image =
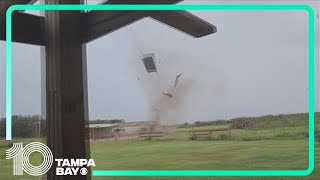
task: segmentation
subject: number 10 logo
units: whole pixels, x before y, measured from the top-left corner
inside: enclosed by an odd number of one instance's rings
[[[23,143],[14,143],[12,147],[8,150],[6,150],[6,159],[13,159],[13,175],[23,175],[23,171],[33,176],[40,176],[46,173],[51,168],[53,161],[53,156],[51,151],[45,144],[37,142],[32,142],[23,147]],[[43,157],[43,162],[38,166],[34,166],[30,163],[29,159],[30,155],[34,152],[39,152]]]

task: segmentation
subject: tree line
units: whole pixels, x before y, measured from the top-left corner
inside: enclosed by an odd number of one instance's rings
[[[31,115],[27,116],[19,115],[13,115],[12,118],[12,136],[16,138],[27,138],[45,136],[46,134],[46,121],[42,119],[40,115]],[[92,124],[106,124],[123,123],[126,121],[122,119],[113,119],[109,120],[105,119],[106,120],[97,119],[99,120],[90,120],[89,123]],[[6,119],[1,117],[0,122],[0,138],[4,138],[6,135]]]
[[[12,136],[15,137],[23,138],[38,137],[45,134],[46,126],[46,121],[42,120],[40,116],[38,115],[25,116],[19,115],[13,115],[12,118]],[[4,137],[6,136],[5,131],[6,133],[6,120],[5,118],[1,118],[0,123],[0,137]]]

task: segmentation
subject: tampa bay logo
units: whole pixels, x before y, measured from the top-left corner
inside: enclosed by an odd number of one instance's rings
[[[30,175],[35,176],[40,176],[48,172],[51,167],[53,163],[53,155],[51,151],[45,144],[38,142],[32,142],[23,147],[23,143],[14,143],[13,145],[10,149],[6,150],[6,159],[13,159],[13,175],[23,175],[23,171]],[[34,152],[39,152],[43,157],[43,162],[38,166],[34,166],[30,163],[29,159],[30,155]]]
[[[83,176],[88,175],[88,167],[92,167],[96,165],[93,159],[53,159],[53,155],[50,149],[45,144],[37,142],[32,142],[23,147],[23,143],[14,143],[12,147],[6,151],[6,159],[13,159],[13,175],[21,175],[25,172],[30,175],[35,176],[40,176],[45,174],[49,171],[52,166],[54,160],[57,164],[55,170],[57,176],[66,176],[68,175],[75,176],[79,174]],[[43,158],[42,164],[38,166],[34,166],[30,163],[29,159],[30,155],[35,152],[39,152]]]

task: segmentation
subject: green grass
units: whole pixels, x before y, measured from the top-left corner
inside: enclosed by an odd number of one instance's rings
[[[11,174],[13,173],[12,166],[13,160],[6,160],[5,157],[5,152],[6,150],[11,148],[13,143],[12,141],[10,141],[0,140],[0,180],[14,180],[21,179],[39,180],[37,179],[39,178],[28,175],[25,172],[23,176],[15,176],[15,177]],[[33,153],[30,155],[30,159],[29,159],[31,164],[36,166],[41,164],[42,163],[42,159],[40,153]],[[31,142],[41,142],[41,140],[37,139],[18,139],[14,141],[15,142],[23,142],[24,144],[25,145]]]
[[[235,141],[182,141],[117,141],[107,142],[97,141],[91,143],[92,153],[92,157],[96,160],[97,167],[109,169],[227,169],[302,169],[307,168],[308,152],[307,140],[290,140],[272,141],[268,140],[266,141],[249,141],[251,142]]]
[[[215,169],[219,170],[234,169],[244,169],[248,170],[253,169],[306,169],[308,162],[308,127],[303,113],[295,116],[288,115],[282,116],[267,116],[254,120],[258,126],[254,129],[237,129],[231,131],[231,137],[225,135],[229,135],[230,131],[220,132],[214,132],[214,140],[200,140],[192,141],[189,139],[193,130],[204,130],[224,128],[229,127],[230,123],[192,127],[178,128],[174,136],[166,139],[148,141],[131,139],[129,140],[105,141],[91,141],[91,156],[95,161],[96,165],[93,169],[153,169]],[[315,144],[315,170],[310,176],[304,177],[92,177],[93,180],[113,179],[118,180],[191,180],[195,179],[200,180],[234,180],[232,179],[249,180],[315,180],[320,178],[320,144],[318,140]],[[5,150],[10,148],[12,143],[0,139],[0,180],[28,179],[35,180],[39,178],[33,177],[26,174],[20,177],[12,177],[12,160],[5,160]],[[36,153],[31,155],[30,161],[33,165],[37,165],[41,163],[41,159],[39,154]],[[39,139],[18,139],[14,141],[27,143],[35,141],[39,141]],[[320,129],[320,124],[316,123],[316,129]],[[277,122],[276,119],[281,119],[285,122]],[[303,121],[298,122],[298,118],[303,118]],[[264,119],[265,123],[260,119]]]
[[[308,152],[308,144],[306,138],[301,140],[271,140],[249,141],[183,141],[169,140],[147,141],[135,140],[105,141],[95,141],[91,142],[91,155],[97,166],[93,169],[305,169],[307,166]],[[12,176],[12,160],[5,160],[4,153],[11,145],[5,146],[6,142],[2,140],[0,148],[0,164],[1,166],[0,179],[6,180],[17,179]],[[112,179],[119,179],[123,180],[136,179],[166,179],[170,180],[179,179],[232,179],[234,178],[196,177],[198,178],[186,177],[163,177],[159,178],[153,177],[114,177],[110,178],[102,177],[94,177],[93,180]],[[320,145],[316,142],[316,169],[320,164]],[[313,175],[303,178],[309,180],[318,178],[320,174],[318,168]],[[275,178],[258,178],[252,177],[250,178],[236,178],[240,179],[292,179],[283,177]],[[38,179],[35,177],[25,175],[19,179]],[[40,157],[32,157],[31,162],[39,163]],[[29,139],[22,140],[25,144],[34,140]]]
[[[282,127],[266,129],[255,129],[257,130],[251,129],[247,130],[245,129],[241,129],[231,130],[231,137],[226,139],[220,139],[223,140],[229,140],[236,141],[240,140],[244,141],[267,140],[289,140],[306,139],[308,136],[308,126],[298,126],[296,127]],[[176,139],[183,140],[188,140],[193,130],[203,130],[216,129],[213,125],[208,127],[204,127],[184,128],[178,128],[176,134]],[[216,132],[213,132],[214,137],[218,137],[222,135],[230,135],[230,131],[220,131]],[[319,123],[316,127],[320,129]],[[214,139],[219,141],[219,138]]]
[[[92,154],[97,166],[93,169],[306,169],[308,161],[308,147],[307,140],[263,140],[259,141],[115,141],[109,142],[97,141],[91,143]],[[124,180],[135,179],[164,179],[168,180],[181,179],[235,179],[230,177],[229,178],[219,177],[151,177],[115,177],[111,178]],[[320,174],[317,168],[312,175],[307,177],[256,177],[236,178],[236,179],[288,179],[318,179]],[[316,167],[320,166],[320,146],[318,142],[316,145]],[[106,179],[106,177],[94,177],[98,180]]]

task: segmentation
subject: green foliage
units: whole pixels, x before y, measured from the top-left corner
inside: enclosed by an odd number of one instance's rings
[[[291,127],[279,127],[264,129],[233,129],[230,131],[213,131],[213,140],[221,140],[242,141],[246,141],[269,140],[291,140],[308,139],[309,131],[308,127],[306,124],[305,126]],[[176,140],[192,140],[191,136],[193,131],[203,130],[210,129],[219,129],[214,126],[206,126],[187,128],[178,128],[176,131]],[[315,139],[320,142],[320,135],[319,131],[315,131]],[[316,128],[320,129],[320,124],[316,124]]]
[[[123,123],[126,121],[122,119],[115,119],[107,120],[103,120],[97,119],[99,120],[91,120],[90,119],[89,124],[112,124],[119,123]]]
[[[41,130],[41,134],[43,134],[45,133],[46,123],[43,119],[42,121],[39,115],[27,116],[18,115],[14,115],[13,117],[12,115],[12,133],[13,137],[28,138],[37,136],[37,129],[39,126],[39,122],[40,124]],[[0,120],[0,137],[5,137],[6,123],[5,117]]]
[[[287,114],[273,115],[269,115],[257,117],[244,117],[236,118],[229,120],[204,121],[197,121],[193,123],[184,123],[177,127],[180,128],[203,127],[216,126],[229,126],[234,129],[269,129],[281,127],[291,127],[308,126],[308,113],[300,113],[296,114]],[[320,123],[320,112],[316,112],[315,115],[315,123],[318,124]],[[283,130],[285,134],[285,129],[283,129]]]
[[[145,136],[144,141],[152,141],[152,137],[146,137]]]
[[[270,115],[258,117],[244,117],[232,119],[232,125],[233,129],[268,129],[280,127],[291,127],[308,126],[309,121],[308,120],[308,114],[306,113],[301,113],[299,114],[288,114],[274,115]],[[318,124],[320,123],[320,113],[318,112],[316,113],[315,114],[315,123]],[[236,128],[238,127],[245,127],[243,128]]]
[[[221,134],[217,136],[214,140],[230,140],[231,138],[231,136],[226,134]]]
[[[214,121],[197,121],[192,124],[189,125],[189,127],[197,127],[201,126],[216,125],[221,125],[228,124],[232,121],[228,120],[218,120]]]
[[[320,132],[317,128],[315,131],[315,139],[320,142]]]
[[[180,128],[191,127],[193,125],[187,122],[186,122],[182,124],[177,127]]]

